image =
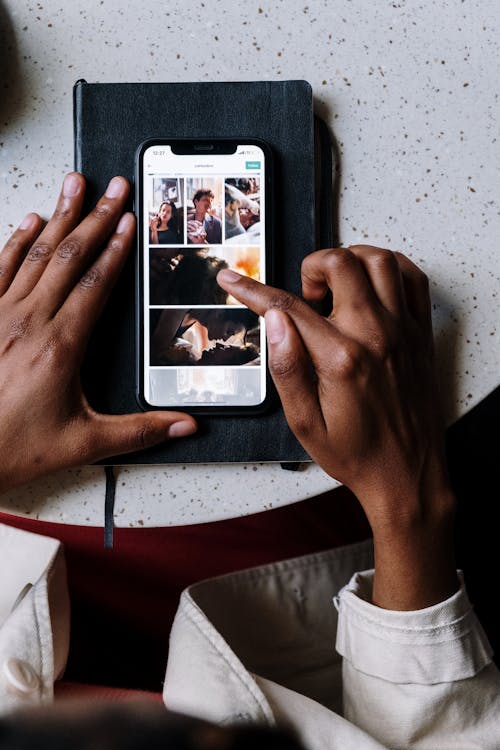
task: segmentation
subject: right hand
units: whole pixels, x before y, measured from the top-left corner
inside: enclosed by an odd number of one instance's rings
[[[243,277],[229,284],[224,270],[218,276],[221,285],[236,298],[266,318],[269,349],[269,366],[290,427],[311,456],[326,472],[351,488],[360,498],[367,497],[367,511],[374,522],[377,515],[410,512],[411,508],[384,506],[383,498],[394,494],[395,484],[402,495],[420,481],[444,482],[443,431],[436,391],[428,285],[425,275],[405,256],[376,248],[364,246],[315,252],[302,263],[302,287],[305,300],[318,301],[331,289],[334,302],[332,311],[326,318],[316,313],[304,302],[290,293],[268,287]],[[379,498],[377,503],[368,502],[368,496]]]
[[[302,266],[302,292],[307,301],[321,301],[329,288],[333,295],[333,308],[327,318],[316,313],[305,302],[291,294],[221,270],[217,279],[226,291],[266,319],[269,350],[269,366],[290,427],[313,459],[328,473],[354,491],[364,508],[376,539],[401,544],[418,529],[422,536],[432,534],[437,545],[442,536],[448,554],[454,499],[448,483],[444,454],[444,435],[434,369],[432,329],[427,277],[403,254],[366,246],[317,251],[305,259]],[[448,584],[450,555],[444,563]]]
[[[192,244],[206,244],[206,232],[204,228],[203,223],[199,221],[194,219],[187,220],[187,231],[188,241]]]

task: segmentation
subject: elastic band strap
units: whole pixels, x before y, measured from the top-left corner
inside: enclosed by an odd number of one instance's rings
[[[109,549],[113,548],[114,514],[115,497],[116,487],[116,478],[114,472],[113,466],[105,466],[106,485],[105,494],[104,521],[104,547]]]

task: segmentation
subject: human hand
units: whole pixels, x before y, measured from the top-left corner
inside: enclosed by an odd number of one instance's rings
[[[85,179],[76,172],[67,176],[53,216],[42,231],[42,220],[37,214],[29,213],[8,241],[0,255],[0,411],[2,418],[0,437],[0,490],[5,490],[56,470],[92,462],[114,455],[140,450],[172,437],[187,435],[195,431],[197,425],[191,416],[177,412],[152,412],[119,416],[98,414],[90,406],[82,391],[79,372],[89,337],[124,263],[134,237],[135,221],[133,214],[122,214],[129,187],[123,177],[115,177],[93,211],[79,223],[85,189]]]
[[[206,244],[206,232],[204,228],[203,222],[199,221],[195,219],[191,219],[187,221],[187,230],[188,242],[192,244]]]
[[[149,223],[149,227],[151,232],[151,242],[155,244],[159,243],[158,242],[158,214],[155,214],[153,218],[151,219]]]
[[[302,290],[305,301],[320,301],[331,288],[334,305],[328,318],[318,315],[305,302],[291,294],[224,271],[219,272],[218,281],[224,289],[266,319],[270,369],[290,427],[313,459],[327,472],[353,490],[363,506],[374,533],[377,569],[405,569],[396,581],[386,574],[373,597],[402,609],[415,608],[415,603],[442,597],[442,593],[456,588],[451,537],[454,500],[448,481],[444,455],[444,435],[434,370],[432,329],[427,277],[403,254],[366,246],[320,251],[307,257],[302,266]],[[399,585],[417,575],[410,570],[418,557],[419,575],[407,597]],[[437,577],[437,586],[427,586],[426,575]],[[438,561],[434,548],[440,548]]]

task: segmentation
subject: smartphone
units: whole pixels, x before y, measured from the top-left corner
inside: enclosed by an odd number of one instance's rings
[[[136,210],[138,222],[137,293],[137,398],[143,408],[175,408],[197,413],[253,414],[264,411],[270,404],[270,380],[268,371],[264,320],[218,286],[216,276],[220,269],[231,269],[264,283],[271,281],[272,209],[272,153],[267,143],[253,139],[182,140],[153,139],[141,144],[136,155]]]

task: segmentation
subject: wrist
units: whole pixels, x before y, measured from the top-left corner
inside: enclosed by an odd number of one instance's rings
[[[454,517],[455,499],[451,490],[443,489],[439,495],[429,498],[416,509],[410,502],[411,510],[406,506],[399,515],[392,514],[377,525],[372,526],[374,537],[375,571],[372,603],[383,608],[397,610],[415,610],[429,607],[451,596],[459,587],[456,571],[454,548]]]
[[[415,530],[427,528],[453,526],[456,503],[456,498],[448,479],[445,469],[415,480],[412,475],[391,475],[391,484],[374,482],[371,486],[355,492],[366,513],[374,535],[381,538],[388,537],[392,539],[400,535],[405,536]]]

